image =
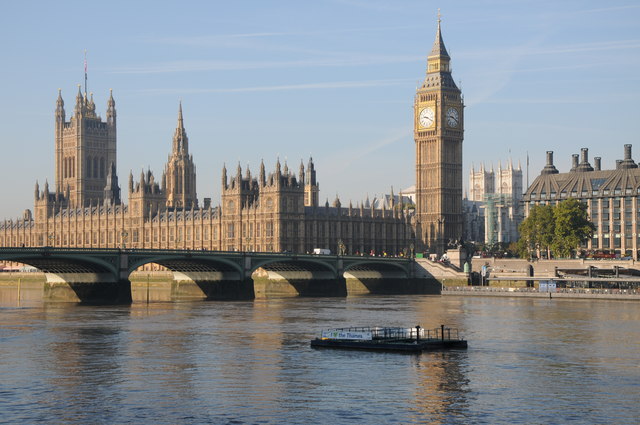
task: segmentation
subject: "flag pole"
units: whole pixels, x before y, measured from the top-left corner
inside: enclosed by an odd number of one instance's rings
[[[87,94],[87,51],[85,48],[84,55],[84,69],[85,87],[85,97]]]

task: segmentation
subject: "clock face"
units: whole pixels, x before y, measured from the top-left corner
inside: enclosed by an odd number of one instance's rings
[[[459,115],[458,111],[454,108],[450,107],[447,111],[446,116],[446,120],[447,124],[451,127],[457,127],[459,123]]]
[[[419,122],[421,126],[425,128],[433,126],[435,114],[433,108],[429,107],[428,107],[421,110],[419,116]]]

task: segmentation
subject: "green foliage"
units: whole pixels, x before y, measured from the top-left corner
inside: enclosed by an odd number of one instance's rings
[[[569,257],[573,249],[578,249],[581,243],[591,237],[595,229],[595,225],[588,220],[587,205],[574,199],[569,199],[558,204],[555,208],[553,214],[555,225],[555,237],[553,240],[552,247],[555,254],[562,257]]]
[[[542,250],[547,252],[547,258],[551,258],[551,250],[556,256],[567,257],[571,255],[572,250],[576,249],[585,241],[592,236],[595,226],[588,220],[587,205],[573,199],[560,202],[556,206],[546,205],[537,205],[532,207],[528,216],[521,224],[519,228],[520,236],[517,246],[519,255],[524,258],[530,257],[535,255],[539,257]]]

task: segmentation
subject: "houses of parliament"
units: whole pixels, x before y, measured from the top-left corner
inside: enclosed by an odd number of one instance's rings
[[[426,78],[417,91],[414,103],[414,135],[416,147],[416,198],[415,211],[404,203],[404,196],[390,196],[380,204],[343,205],[337,197],[331,205],[319,203],[319,186],[313,160],[300,164],[297,173],[278,160],[273,171],[267,173],[263,162],[255,175],[239,166],[233,173],[224,167],[221,174],[221,201],[214,207],[209,197],[200,203],[196,195],[196,168],[189,150],[189,142],[180,105],[171,147],[162,175],[158,180],[151,171],[143,172],[136,178],[130,172],[128,178],[128,205],[123,202],[117,171],[117,117],[115,101],[111,93],[108,100],[105,120],[97,114],[93,96],[79,89],[69,119],[62,94],[58,93],[55,111],[55,181],[52,187],[35,185],[33,211],[27,209],[21,218],[0,222],[0,246],[107,248],[129,248],[288,252],[306,253],[318,248],[349,254],[406,254],[412,249],[442,253],[448,240],[459,239],[462,234],[462,161],[463,108],[462,97],[451,76],[450,58],[442,41],[439,19],[435,42],[428,57]]]

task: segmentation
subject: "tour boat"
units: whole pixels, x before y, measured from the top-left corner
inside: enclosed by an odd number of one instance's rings
[[[442,325],[438,328],[426,330],[418,326],[412,328],[390,327],[362,327],[340,328],[323,330],[320,336],[311,341],[311,347],[320,348],[332,348],[355,349],[387,351],[416,352],[435,350],[462,349],[467,349],[467,341],[460,337],[457,329],[448,328]]]

